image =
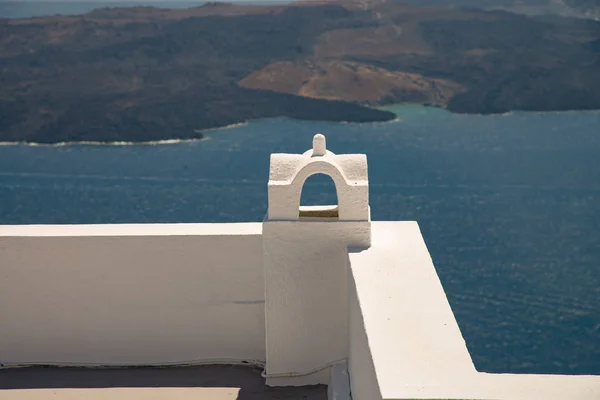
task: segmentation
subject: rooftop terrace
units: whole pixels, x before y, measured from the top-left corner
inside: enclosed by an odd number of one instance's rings
[[[195,366],[160,368],[109,368],[99,369],[77,368],[36,367],[7,369],[0,372],[0,389],[3,390],[1,399],[29,399],[42,398],[75,399],[79,398],[119,400],[133,398],[223,400],[278,400],[282,399],[305,400],[327,400],[327,388],[324,384],[305,387],[267,387],[261,375],[262,368],[252,366],[226,365],[210,365],[208,366]]]
[[[316,135],[312,149],[300,155],[274,154],[271,159],[268,214],[262,223],[23,226],[0,226],[0,311],[0,364],[0,399],[36,398],[103,398],[320,399],[352,400],[400,399],[600,399],[600,376],[526,375],[481,373],[475,368],[420,231],[417,222],[372,222],[369,214],[367,160],[365,155],[337,155],[327,150],[324,136]],[[299,200],[305,180],[313,174],[329,174],[336,186],[339,205],[299,208]]]

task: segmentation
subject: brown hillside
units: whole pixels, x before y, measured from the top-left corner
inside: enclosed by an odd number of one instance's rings
[[[264,89],[318,99],[341,100],[371,104],[384,104],[390,102],[402,102],[423,103],[441,106],[446,106],[449,99],[458,93],[465,92],[465,88],[451,81],[435,78],[427,78],[418,74],[395,71],[391,71],[366,64],[344,61],[335,61],[323,62],[311,60],[306,60],[301,62],[276,62],[248,76],[240,82],[241,87],[256,89]]]
[[[282,5],[257,6],[211,3],[200,7],[172,10],[147,7],[99,9],[84,15],[0,21],[0,141],[21,140],[43,142],[86,140],[144,141],[176,137],[198,137],[197,131],[256,118],[283,116],[295,118],[360,122],[390,120],[394,114],[366,107],[394,102],[413,102],[437,105],[458,112],[497,113],[512,110],[559,110],[600,108],[600,22],[554,17],[537,18],[503,12],[411,6],[388,0],[321,0]]]

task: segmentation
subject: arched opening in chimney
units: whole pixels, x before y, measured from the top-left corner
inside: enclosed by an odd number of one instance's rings
[[[317,173],[310,176],[306,179],[302,188],[299,210],[299,218],[303,219],[308,218],[316,218],[339,219],[338,197],[335,183],[329,175],[321,173]]]

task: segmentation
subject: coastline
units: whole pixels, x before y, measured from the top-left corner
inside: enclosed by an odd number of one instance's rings
[[[240,122],[217,127],[202,129],[197,129],[193,131],[199,133],[201,134],[210,133],[212,132],[230,129],[246,126],[248,125],[250,121],[242,121],[244,122]],[[256,121],[260,119],[255,119],[251,121]]]
[[[6,141],[0,142],[0,146],[54,147],[75,146],[132,146],[137,145],[142,146],[165,145],[183,144],[210,140],[210,134],[224,130],[233,129],[243,127],[255,122],[268,119],[283,118],[296,119],[296,118],[282,116],[278,117],[259,118],[218,127],[203,129],[195,129],[194,132],[201,134],[202,138],[194,138],[190,139],[180,138],[175,138],[152,141],[142,141],[138,142],[126,141],[114,141],[110,142],[94,141],[80,141],[47,143],[16,141]],[[378,125],[383,125],[397,123],[403,121],[403,111],[410,109],[422,109],[433,108],[443,112],[458,116],[488,116],[493,117],[513,115],[517,113],[530,114],[538,114],[557,113],[561,114],[580,113],[600,114],[600,109],[580,109],[549,111],[540,111],[512,110],[507,112],[494,114],[495,113],[458,113],[448,110],[447,108],[416,103],[395,103],[382,106],[368,107],[376,110],[387,111],[393,113],[396,117],[386,121],[368,121],[360,122],[338,121],[323,121],[345,125],[365,125],[369,124]],[[317,121],[309,119],[297,119],[301,121]]]
[[[538,114],[557,113],[561,114],[576,113],[600,113],[600,108],[596,109],[579,109],[557,110],[525,110],[515,109],[500,113],[488,113],[466,112],[459,112],[453,111],[447,108],[434,105],[415,103],[393,103],[391,104],[387,104],[383,106],[374,107],[375,109],[387,111],[391,112],[399,116],[398,112],[394,109],[401,107],[406,108],[410,107],[419,108],[432,108],[446,112],[458,116],[462,115],[469,116],[504,116],[513,115],[517,113]]]
[[[106,142],[102,141],[88,141],[56,142],[43,143],[39,142],[13,141],[0,141],[0,146],[16,146],[20,145],[33,147],[40,146],[58,147],[79,145],[102,146],[124,146],[137,145],[148,146],[157,145],[180,144],[210,140],[210,137],[204,135],[212,133],[212,132],[236,128],[248,125],[250,121],[241,122],[218,127],[203,129],[193,129],[194,132],[201,135],[201,137],[188,139],[184,138],[174,138],[151,141],[141,141],[137,142],[133,141],[110,141]]]
[[[205,141],[211,139],[207,137],[201,137],[203,138],[187,139],[169,139],[154,141],[131,142],[125,141],[101,142],[103,141],[83,141],[63,142],[49,143],[27,142],[20,141],[12,142],[0,142],[0,146],[14,146],[43,147],[58,147],[82,145],[99,146],[124,146],[137,145],[150,146],[154,145],[177,144]]]

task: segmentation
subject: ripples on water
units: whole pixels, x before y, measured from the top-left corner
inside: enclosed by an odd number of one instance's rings
[[[339,153],[366,152],[369,158],[372,216],[374,220],[417,220],[478,369],[497,372],[600,374],[600,112],[542,113],[513,113],[501,116],[475,116],[455,115],[433,108],[405,106],[396,109],[402,117],[400,122],[384,124],[339,124],[271,119],[209,133],[210,140],[154,146],[0,146],[0,224],[56,223],[201,222],[261,221],[266,211],[269,154],[273,152],[302,152],[310,147],[313,133],[325,132],[330,150]],[[306,189],[310,201],[328,204],[335,201],[334,190],[318,179]]]

